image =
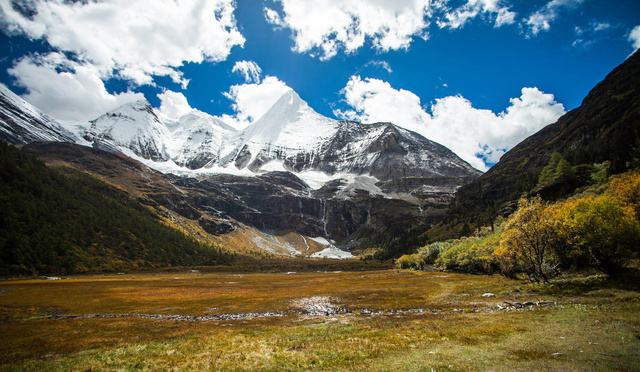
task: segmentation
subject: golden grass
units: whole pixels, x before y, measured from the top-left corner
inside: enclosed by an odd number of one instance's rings
[[[580,293],[554,295],[526,292],[525,283],[496,276],[477,276],[447,273],[421,273],[388,270],[384,271],[277,274],[245,273],[172,273],[76,277],[59,281],[21,280],[0,282],[0,333],[4,336],[0,348],[0,369],[15,370],[117,370],[140,369],[157,370],[232,369],[291,370],[310,369],[333,370],[441,370],[632,370],[640,368],[640,294],[631,290],[604,288]],[[50,314],[135,313],[207,315],[213,313],[288,310],[294,299],[311,296],[329,296],[352,309],[368,308],[381,310],[419,308],[438,309],[438,314],[391,316],[338,315],[331,317],[309,318],[292,315],[281,318],[212,322],[183,322],[137,319],[49,319]],[[485,309],[506,300],[532,300],[536,299],[556,300],[561,304],[552,308],[518,312],[470,312],[475,308]],[[482,298],[484,292],[495,292],[496,298]]]

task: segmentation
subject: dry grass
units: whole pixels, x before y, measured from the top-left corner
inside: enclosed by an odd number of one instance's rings
[[[9,370],[128,369],[230,369],[297,370],[301,369],[350,370],[515,370],[545,369],[556,370],[636,370],[640,368],[640,295],[637,291],[608,288],[569,294],[529,293],[524,283],[495,276],[478,276],[444,273],[420,273],[388,271],[275,274],[247,273],[174,273],[79,277],[58,281],[26,280],[0,282],[0,333],[5,337],[0,346],[0,368]],[[205,315],[211,313],[288,310],[296,298],[326,295],[354,310],[365,308],[384,310],[418,308],[438,309],[438,314],[391,316],[368,316],[349,314],[318,318],[306,318],[295,315],[261,320],[212,322],[182,322],[136,319],[49,319],[50,314],[136,313]],[[471,312],[475,308],[485,309],[504,300],[529,300],[552,299],[562,304],[552,308],[518,312]],[[483,292],[495,292],[496,298],[481,298]]]

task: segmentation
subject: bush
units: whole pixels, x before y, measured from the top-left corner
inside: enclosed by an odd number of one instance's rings
[[[609,195],[617,200],[625,206],[635,209],[635,219],[640,219],[640,172],[636,171],[616,176],[611,178],[607,188],[606,194]]]
[[[422,255],[418,253],[414,254],[408,254],[400,256],[395,262],[396,268],[403,269],[407,269],[420,270],[424,269],[425,265]]]
[[[499,267],[494,252],[500,240],[500,233],[496,232],[483,236],[469,237],[458,240],[449,247],[443,250],[435,262],[436,266],[443,269],[448,270],[482,274],[492,274],[498,271]]]
[[[559,261],[555,252],[558,246],[564,243],[564,235],[562,226],[554,215],[554,210],[539,197],[535,197],[531,199],[522,198],[516,211],[505,223],[502,239],[496,252],[502,271],[510,275],[516,270],[523,270],[532,280],[547,282],[549,278],[556,274],[559,265]]]
[[[459,240],[446,240],[448,241],[436,242],[432,243],[420,248],[417,252],[422,255],[424,263],[428,265],[434,265],[436,261],[441,254],[455,244]]]
[[[546,282],[562,269],[576,268],[581,269],[594,267],[609,274],[616,274],[640,256],[640,172],[632,172],[612,177],[607,184],[602,183],[608,168],[607,162],[589,167],[588,172],[578,169],[578,173],[591,174],[596,185],[584,191],[601,195],[581,195],[568,200],[554,203],[546,203],[538,196],[528,199],[524,198],[519,201],[518,208],[504,224],[500,223],[496,232],[489,232],[487,228],[477,236],[429,244],[419,249],[417,254],[403,257],[399,264],[418,269],[433,264],[441,269],[474,273],[490,273],[499,272],[508,277],[514,277],[519,273],[526,273],[531,280]],[[569,174],[562,158],[556,156],[553,164],[549,166],[540,184],[549,185]]]
[[[601,270],[609,274],[616,274],[621,269],[632,259],[638,256],[638,242],[640,242],[640,225],[633,207],[609,195],[589,196],[563,202],[559,209],[560,221],[567,233],[567,241],[570,248],[570,255],[581,261],[588,261]]]

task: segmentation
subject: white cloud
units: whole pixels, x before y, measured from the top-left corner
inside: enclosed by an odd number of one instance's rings
[[[559,16],[559,11],[563,9],[569,9],[574,8],[583,3],[585,0],[552,0],[533,13],[525,20],[524,24],[528,31],[527,36],[529,37],[538,35],[540,32],[549,30],[553,21]]]
[[[273,9],[265,7],[264,10],[265,18],[268,22],[277,27],[283,27],[284,23],[281,18],[278,12]]]
[[[266,113],[284,93],[288,92],[291,88],[276,77],[272,76],[265,76],[263,80],[259,83],[248,83],[231,86],[229,91],[224,94],[228,99],[232,100],[232,107],[235,111],[235,115],[222,115],[221,119],[226,122],[234,125],[238,127],[246,127]]]
[[[610,23],[606,22],[595,22],[595,21],[591,23],[591,26],[594,32],[598,32],[607,30],[611,28],[612,27]]]
[[[602,40],[603,39],[601,35],[609,30],[613,27],[610,23],[606,22],[600,22],[593,20],[588,25],[583,27],[577,26],[574,27],[576,38],[572,43],[572,47],[580,47],[584,49],[588,49],[594,44]]]
[[[513,24],[515,21],[516,13],[512,11],[499,0],[468,0],[467,2],[456,9],[451,10],[445,13],[442,19],[437,22],[439,27],[443,28],[447,27],[455,29],[463,27],[468,21],[482,14],[492,15],[495,18],[494,23],[494,27],[500,27],[504,25]]]
[[[247,83],[259,83],[261,79],[262,70],[256,62],[243,60],[241,61],[237,61],[232,68],[232,72],[241,74]]]
[[[194,110],[189,104],[183,93],[169,90],[166,90],[157,95],[161,103],[158,109],[159,114],[163,117],[170,120],[176,120]]]
[[[407,90],[393,88],[389,83],[378,79],[367,78],[363,79],[358,76],[352,76],[342,92],[346,103],[350,106],[350,110],[334,112],[337,116],[369,123],[381,121],[390,122],[423,135],[428,138],[448,147],[463,159],[475,167],[483,170],[487,168],[484,159],[489,163],[497,162],[505,151],[546,125],[556,121],[565,111],[563,105],[556,102],[553,95],[543,93],[537,88],[523,88],[520,97],[511,99],[509,108],[500,113],[474,108],[470,101],[461,96],[452,96],[436,99],[427,112],[422,105],[418,96]]]
[[[631,42],[634,49],[634,51],[640,49],[640,25],[636,25],[630,32],[628,36],[628,40]]]
[[[23,57],[9,70],[9,74],[15,77],[17,85],[27,88],[27,92],[23,97],[29,102],[53,117],[63,121],[85,121],[93,119],[106,112],[126,103],[145,98],[142,94],[128,91],[120,94],[112,94],[107,91],[98,71],[94,65],[69,60],[62,53],[52,53],[42,56],[37,55]]]
[[[374,60],[367,62],[365,65],[365,67],[371,66],[375,66],[380,68],[384,70],[389,74],[393,73],[393,70],[388,62],[383,60]]]
[[[402,0],[373,2],[361,0],[320,0],[316,1],[298,0],[281,0],[284,16],[279,15],[272,9],[265,10],[267,20],[278,26],[286,26],[292,30],[295,44],[293,48],[296,52],[318,54],[321,59],[328,59],[336,55],[340,48],[349,54],[364,45],[366,37],[370,39],[376,49],[384,51],[408,48],[413,36],[421,33],[428,24],[423,17],[429,6],[429,0]]]
[[[185,87],[188,82],[177,69],[185,62],[199,63],[207,60],[216,61],[225,60],[234,45],[243,45],[244,39],[235,25],[233,0],[197,0],[185,1],[163,0],[145,1],[115,0],[74,2],[61,0],[31,0],[23,4],[21,8],[28,8],[29,17],[16,9],[12,0],[0,0],[0,26],[11,33],[21,33],[32,39],[44,39],[54,48],[60,51],[74,53],[76,57],[95,66],[101,77],[110,77],[113,73],[139,84],[152,84],[154,75],[168,76]]]
[[[514,22],[516,14],[503,5],[503,0],[466,0],[462,5],[452,8],[448,7],[448,0],[378,0],[374,1],[362,0],[278,0],[283,8],[281,13],[271,8],[264,8],[265,19],[278,28],[285,27],[291,29],[294,42],[293,50],[300,53],[309,53],[323,60],[330,59],[342,50],[349,55],[364,45],[368,39],[375,50],[383,51],[407,49],[415,36],[426,40],[428,36],[427,29],[431,21],[435,19],[440,27],[459,28],[471,19],[481,15],[487,16],[497,27]]]

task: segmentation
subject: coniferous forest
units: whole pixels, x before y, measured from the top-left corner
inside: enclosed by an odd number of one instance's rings
[[[157,216],[125,194],[90,176],[64,167],[47,167],[42,162],[14,147],[0,141],[0,253],[0,264],[5,274],[74,273],[98,271],[114,271],[169,266],[212,264],[223,262],[228,258],[220,249],[204,245],[165,225]]]

